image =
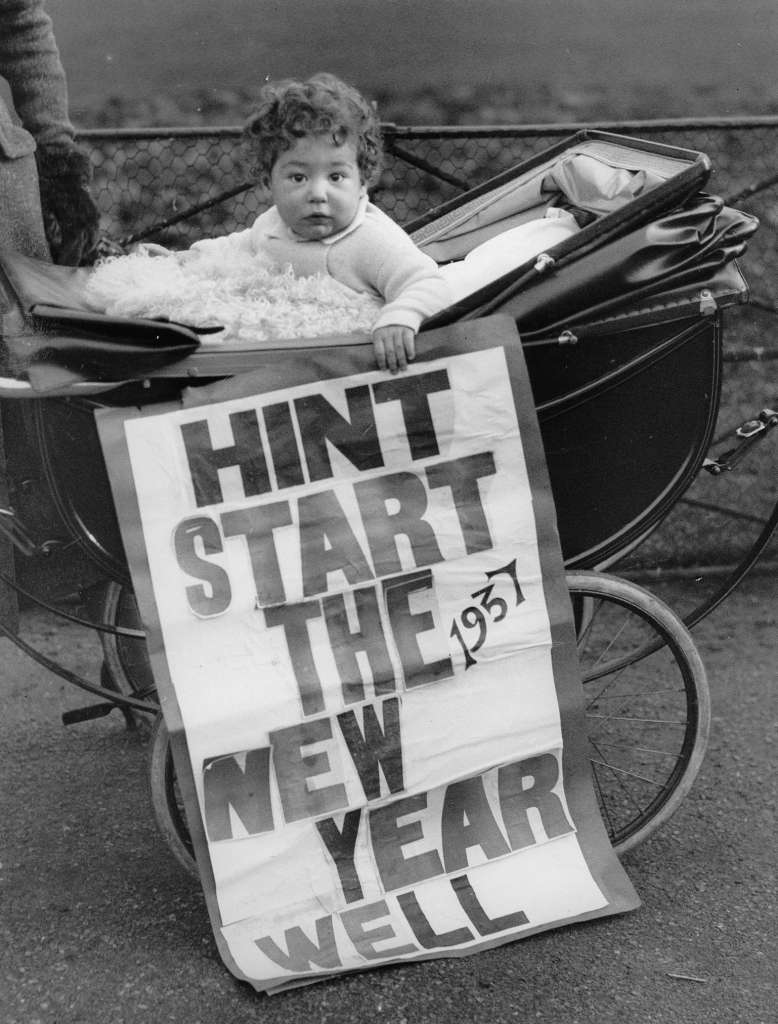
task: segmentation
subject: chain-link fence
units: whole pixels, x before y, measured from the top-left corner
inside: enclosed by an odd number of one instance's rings
[[[741,263],[753,299],[747,308],[727,311],[725,357],[729,362],[718,430],[725,435],[764,406],[778,405],[764,368],[773,369],[778,353],[778,117],[746,119],[639,121],[613,123],[490,127],[385,127],[386,165],[372,199],[402,225],[465,190],[510,167],[519,164],[581,128],[600,129],[707,153],[714,169],[708,189],[758,217],[761,225]],[[95,189],[109,237],[124,243],[147,238],[180,249],[195,240],[248,226],[265,205],[262,190],[249,182],[239,129],[214,129],[84,131],[81,141],[91,148],[95,172]],[[692,519],[682,507],[673,513],[660,535],[641,547],[649,563],[686,561],[729,562],[738,558],[769,509],[778,472],[775,440],[770,438],[735,481],[712,492],[703,478],[701,498],[715,510]]]
[[[762,226],[748,249],[747,272],[754,302],[771,310],[778,307],[778,117],[752,119],[640,121],[614,123],[488,127],[385,127],[386,166],[372,199],[402,225],[442,202],[537,153],[583,127],[602,129],[705,152],[714,166],[709,189],[726,198],[738,197],[736,204],[758,216]],[[249,225],[265,205],[261,190],[249,182],[239,128],[201,129],[96,130],[83,132],[81,139],[91,150],[95,171],[95,189],[109,235],[119,242],[146,238],[181,248],[195,240]]]

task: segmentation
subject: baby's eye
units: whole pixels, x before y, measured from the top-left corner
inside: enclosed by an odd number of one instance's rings
[[[295,173],[290,176],[292,181],[297,184],[301,184],[305,180],[305,176],[301,173]]]

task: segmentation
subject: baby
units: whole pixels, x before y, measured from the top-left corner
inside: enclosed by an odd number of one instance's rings
[[[327,274],[356,291],[371,293],[385,302],[371,330],[377,366],[394,372],[405,369],[415,354],[415,336],[423,319],[448,305],[449,289],[434,260],[420,251],[398,225],[369,201],[367,191],[380,172],[382,156],[380,128],[373,108],[357,91],[330,74],[318,74],[303,82],[291,80],[263,87],[258,108],[246,124],[245,132],[260,183],[268,189],[274,205],[256,219],[252,227],[218,238],[195,242],[189,252],[228,253],[232,251],[268,257],[279,269],[290,266],[297,276]]]

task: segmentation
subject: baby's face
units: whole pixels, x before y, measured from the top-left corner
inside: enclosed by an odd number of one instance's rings
[[[302,137],[289,149],[281,153],[271,171],[269,184],[273,201],[285,223],[297,234],[307,240],[320,240],[335,234],[349,225],[354,218],[364,189],[360,177],[355,146],[349,141],[336,146],[326,134]]]

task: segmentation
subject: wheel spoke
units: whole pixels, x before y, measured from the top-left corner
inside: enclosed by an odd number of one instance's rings
[[[592,759],[592,763],[603,767],[607,769],[611,772],[618,773],[641,781],[660,789],[664,786],[665,782],[649,778],[640,774],[603,761],[599,761]]]
[[[647,724],[656,725],[667,725],[686,728],[689,723],[685,720],[679,720],[613,715],[604,716],[593,713],[587,713],[586,717],[594,720],[611,721],[620,721]]]
[[[631,752],[656,755],[666,757],[671,757],[677,762],[680,758],[677,752],[639,745],[614,742],[600,739],[597,746],[625,752]]]
[[[635,698],[644,697],[648,695],[654,697],[671,695],[677,697],[683,697],[683,692],[681,688],[665,689],[666,690],[647,689],[626,693],[598,695],[588,702],[587,707],[595,703],[600,699],[605,699],[609,700],[614,699]]]
[[[619,788],[628,801],[633,804],[636,811],[640,813],[642,809],[641,805],[637,802],[632,793],[626,786],[623,779],[620,775],[616,773],[615,767],[611,765],[604,759],[600,761],[590,757],[590,761],[593,767],[599,766],[607,770],[613,777]],[[594,742],[592,742],[593,749],[602,757],[602,753]]]

